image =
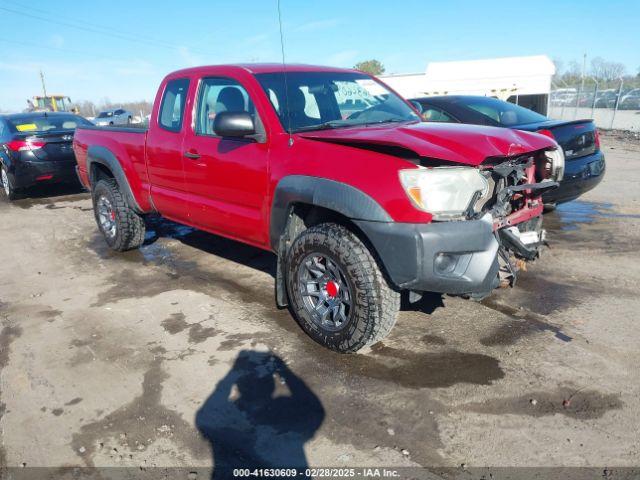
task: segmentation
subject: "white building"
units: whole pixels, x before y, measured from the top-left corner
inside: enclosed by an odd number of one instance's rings
[[[552,61],[545,55],[517,57],[465,61],[443,62],[432,62],[428,64],[425,73],[385,75],[381,77],[384,81],[406,98],[410,98],[440,95],[453,95],[457,94],[491,96],[514,102],[542,113],[546,113],[552,77],[555,73],[555,67]]]

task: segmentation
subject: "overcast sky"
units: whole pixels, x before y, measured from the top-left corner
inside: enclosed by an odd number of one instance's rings
[[[185,0],[178,2],[109,0],[103,2],[72,0],[0,0],[0,110],[22,110],[26,105],[26,99],[41,92],[39,69],[45,72],[48,92],[69,95],[73,101],[110,99],[115,102],[153,98],[157,85],[166,73],[179,68],[202,64],[281,61],[276,0]],[[287,61],[350,67],[360,60],[376,58],[382,61],[390,73],[422,72],[428,62],[542,54],[568,62],[572,60],[582,61],[582,53],[624,63],[629,73],[636,73],[640,65],[640,0],[622,0],[605,2],[544,0],[528,1],[477,1],[281,0]]]

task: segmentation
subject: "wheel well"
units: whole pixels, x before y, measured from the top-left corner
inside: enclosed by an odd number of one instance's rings
[[[369,250],[377,262],[381,271],[390,283],[390,278],[384,264],[378,254],[374,246],[364,232],[348,217],[336,211],[322,207],[301,203],[296,203],[291,206],[290,214],[288,222],[282,237],[286,246],[285,253],[298,235],[306,229],[322,223],[335,223],[341,225],[359,238]]]
[[[357,228],[349,218],[339,212],[323,207],[301,203],[297,203],[292,206],[292,216],[299,220],[293,222],[295,226],[300,226],[300,220],[304,228],[308,228],[323,223],[336,223],[344,226],[348,228],[352,227]],[[297,235],[300,232],[296,231]]]
[[[108,167],[102,164],[95,162],[91,164],[90,177],[90,183],[93,185],[102,179],[108,178],[111,179],[115,178],[113,173]]]

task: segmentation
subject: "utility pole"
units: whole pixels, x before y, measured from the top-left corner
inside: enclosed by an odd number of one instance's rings
[[[576,100],[575,108],[574,113],[574,119],[576,119],[578,114],[578,110],[580,102],[582,96],[584,91],[584,87],[586,67],[586,61],[587,55],[585,52],[583,55],[583,63],[581,77],[581,83]]]
[[[47,95],[44,74],[42,70],[40,70],[40,75],[42,86],[43,91],[43,95],[46,99]]]
[[[586,68],[586,63],[587,55],[585,52],[583,55],[583,62],[581,80],[581,91],[584,91],[584,87]]]

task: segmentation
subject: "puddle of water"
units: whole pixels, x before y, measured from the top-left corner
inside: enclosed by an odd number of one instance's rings
[[[505,374],[498,359],[487,355],[449,349],[440,351],[415,352],[410,350],[394,348],[379,343],[372,347],[372,353],[365,355],[355,355],[327,358],[324,363],[329,364],[336,362],[332,367],[351,375],[389,382],[400,387],[413,389],[430,388],[446,388],[463,383],[479,385],[490,385],[494,382],[504,378]],[[336,355],[329,352],[318,352],[319,356],[327,356]]]
[[[559,221],[561,230],[575,230],[579,228],[581,224],[591,224],[603,218],[633,218],[640,219],[640,215],[616,213],[613,209],[613,204],[605,202],[590,202],[579,200],[575,200],[558,206],[554,214],[548,215],[545,217],[553,219],[554,215]]]

